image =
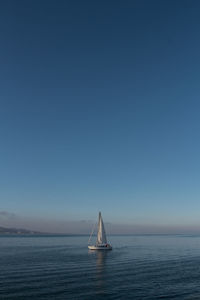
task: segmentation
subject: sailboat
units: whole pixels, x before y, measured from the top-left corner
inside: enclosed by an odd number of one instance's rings
[[[103,218],[102,220],[101,212],[99,212],[98,228],[97,239],[96,244],[94,245],[88,245],[88,248],[91,250],[112,250],[112,246],[111,245],[107,243],[106,233],[104,227]],[[92,236],[93,232],[92,232],[90,236],[88,244],[90,243],[90,240]]]

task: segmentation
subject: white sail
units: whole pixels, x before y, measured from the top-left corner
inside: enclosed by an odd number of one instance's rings
[[[97,240],[97,244],[107,244],[106,234],[105,231],[103,221],[101,214],[101,212],[99,212],[99,216],[98,229]]]

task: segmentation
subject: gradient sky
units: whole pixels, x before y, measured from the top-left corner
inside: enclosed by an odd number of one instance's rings
[[[8,1],[0,3],[0,204],[0,210],[6,214],[0,214],[0,223],[8,214],[32,220],[63,221],[95,220],[100,209],[105,220],[118,224],[140,224],[144,226],[200,226],[200,1],[162,1],[61,1]]]

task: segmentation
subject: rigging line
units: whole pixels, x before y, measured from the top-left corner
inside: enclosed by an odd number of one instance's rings
[[[93,229],[91,233],[89,238],[88,243],[89,244],[92,236],[93,234],[97,223],[95,223],[93,227]]]

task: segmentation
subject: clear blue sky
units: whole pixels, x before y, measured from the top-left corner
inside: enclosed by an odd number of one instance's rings
[[[200,43],[200,1],[194,1],[94,1],[13,1],[1,1],[0,8],[0,205],[0,210],[32,218],[38,217],[55,220],[68,220],[95,219],[98,211],[101,210],[105,219],[116,223],[200,225]]]

